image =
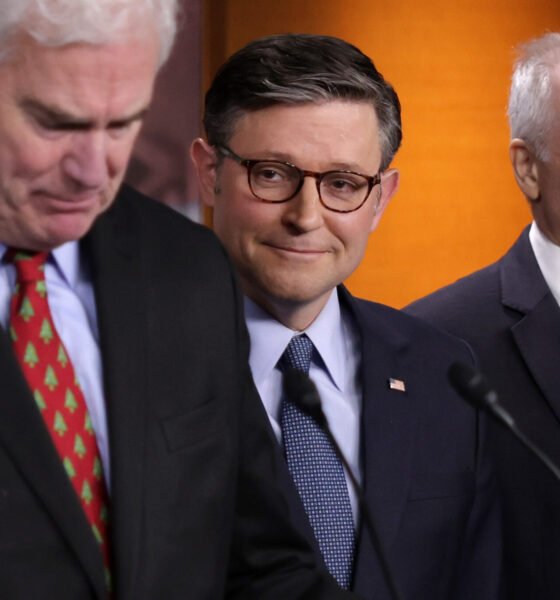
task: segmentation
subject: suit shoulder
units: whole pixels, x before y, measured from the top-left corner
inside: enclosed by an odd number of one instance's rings
[[[187,229],[191,234],[210,239],[215,237],[209,229],[193,221],[167,205],[143,194],[137,190],[127,185],[123,185],[119,193],[115,202],[115,211],[137,216],[142,221],[145,226],[157,229],[161,228],[162,226],[170,228],[170,234],[176,231],[185,232]]]
[[[454,355],[457,359],[457,353],[466,359],[472,359],[472,351],[469,345],[462,339],[415,315],[381,304],[361,299],[354,299],[356,312],[359,316],[358,323],[361,327],[363,335],[366,331],[371,330],[373,335],[381,328],[385,329],[383,336],[400,337],[410,343],[419,351],[429,350],[442,355]]]
[[[482,313],[488,308],[495,305],[499,301],[500,291],[500,260],[432,293],[410,304],[404,308],[405,312],[423,319],[440,322],[446,319],[453,319],[457,316]]]

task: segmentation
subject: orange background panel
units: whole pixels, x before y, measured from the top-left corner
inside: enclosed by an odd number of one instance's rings
[[[530,217],[528,205],[516,186],[509,163],[506,107],[511,68],[517,44],[548,31],[560,31],[560,4],[555,0],[471,1],[455,2],[394,0],[389,4],[368,0],[284,0],[280,3],[250,0],[208,0],[206,7],[204,80],[208,82],[219,64],[229,55],[253,38],[276,33],[299,32],[336,35],[354,44],[373,59],[378,68],[397,90],[403,107],[403,145],[393,164],[401,170],[401,187],[370,240],[363,263],[347,283],[354,294],[398,307],[497,259],[510,246]]]

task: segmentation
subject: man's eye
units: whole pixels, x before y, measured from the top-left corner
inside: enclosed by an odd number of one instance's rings
[[[289,169],[280,164],[264,164],[254,166],[252,176],[262,182],[273,183],[279,183],[290,179],[291,174]]]
[[[281,174],[276,171],[272,169],[263,169],[258,171],[258,176],[264,179],[272,181],[276,179],[281,178]]]
[[[71,125],[67,123],[55,122],[48,120],[40,120],[39,118],[38,123],[40,127],[48,131],[67,131],[71,129]]]

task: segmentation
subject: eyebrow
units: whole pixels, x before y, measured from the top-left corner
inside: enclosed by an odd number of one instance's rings
[[[81,118],[54,107],[46,105],[39,101],[29,98],[25,98],[18,103],[26,112],[50,125],[64,129],[70,129],[87,130],[95,128],[95,124],[91,119]],[[112,120],[108,123],[107,127],[121,127],[142,119],[149,109],[145,107],[127,116]]]
[[[291,156],[283,152],[271,151],[273,152],[261,152],[261,154],[267,154],[266,158],[258,157],[251,160],[270,160],[288,163],[302,169],[297,163],[295,163]],[[333,171],[342,171],[340,172],[348,171],[365,174],[367,171],[355,163],[335,162],[324,172]]]

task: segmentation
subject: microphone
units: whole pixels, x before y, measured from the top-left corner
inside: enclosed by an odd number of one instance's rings
[[[468,402],[476,408],[485,410],[512,433],[529,451],[541,461],[560,482],[560,470],[548,455],[533,442],[518,428],[514,418],[500,403],[498,395],[481,372],[470,366],[463,363],[453,363],[448,372],[449,381],[458,393]]]
[[[337,456],[341,461],[354,489],[358,500],[360,511],[381,566],[382,573],[390,593],[392,600],[402,600],[403,598],[399,591],[386,558],[386,554],[384,550],[363,492],[336,440],[333,435],[323,410],[321,400],[317,389],[314,383],[305,372],[292,368],[284,369],[283,378],[284,390],[288,398],[306,414],[313,418],[316,423],[326,435],[333,447]]]

